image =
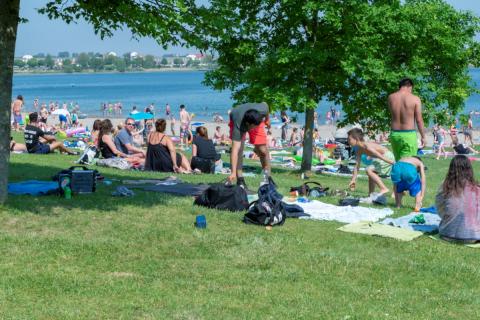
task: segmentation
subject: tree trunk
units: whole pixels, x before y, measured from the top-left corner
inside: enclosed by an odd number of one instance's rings
[[[10,131],[12,84],[14,56],[17,31],[17,27],[19,22],[19,4],[20,0],[0,0],[0,92],[0,204],[4,203],[7,198],[8,170],[10,152],[9,148],[10,142]]]
[[[303,151],[301,169],[303,172],[310,171],[312,166],[313,146],[313,136],[314,118],[314,114],[315,110],[311,108],[307,108],[305,115],[305,128],[303,146]]]

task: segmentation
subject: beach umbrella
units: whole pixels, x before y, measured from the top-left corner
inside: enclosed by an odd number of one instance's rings
[[[131,114],[128,116],[132,118],[136,121],[143,120],[147,120],[152,119],[154,118],[153,114],[145,112],[140,112],[135,114]]]

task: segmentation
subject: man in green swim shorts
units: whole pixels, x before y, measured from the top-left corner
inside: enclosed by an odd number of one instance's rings
[[[388,98],[388,102],[391,115],[391,128],[390,141],[393,153],[396,161],[406,157],[416,156],[418,148],[417,137],[415,123],[421,136],[421,146],[424,147],[426,143],[426,139],[420,98],[412,94],[413,88],[413,80],[406,78],[400,81],[399,86],[399,90],[391,94]]]

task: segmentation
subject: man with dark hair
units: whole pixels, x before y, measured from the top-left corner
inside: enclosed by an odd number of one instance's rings
[[[145,152],[141,149],[134,146],[133,141],[133,137],[132,133],[135,129],[135,120],[129,116],[125,121],[125,125],[123,129],[119,131],[114,140],[115,145],[117,149],[125,154],[140,158],[145,158]]]
[[[421,140],[422,148],[426,143],[426,139],[420,98],[412,94],[413,88],[413,80],[406,78],[399,81],[399,90],[391,94],[388,98],[388,102],[391,115],[391,128],[390,141],[394,155],[396,160],[406,157],[416,156],[418,148],[417,137],[415,126],[416,124],[421,136]]]
[[[34,112],[29,115],[29,124],[25,128],[24,133],[24,137],[28,153],[47,154],[57,149],[61,152],[67,153],[71,155],[79,154],[71,151],[64,147],[63,143],[56,140],[54,136],[45,134],[45,132],[40,129],[38,125],[38,116],[37,112]],[[40,142],[40,138],[41,138],[48,143],[44,143]]]
[[[265,103],[248,103],[237,106],[230,112],[230,120],[229,124],[230,130],[230,138],[232,139],[231,160],[231,175],[227,178],[231,183],[237,178],[237,184],[247,189],[242,169],[243,163],[243,153],[245,142],[245,136],[248,131],[250,143],[254,145],[254,151],[260,159],[263,171],[264,179],[263,183],[270,181],[270,157],[267,145],[267,139],[265,127],[267,124],[269,127],[269,106]]]

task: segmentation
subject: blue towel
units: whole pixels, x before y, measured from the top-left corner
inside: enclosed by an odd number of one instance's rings
[[[59,187],[58,182],[50,181],[27,180],[29,181],[25,181],[16,183],[8,183],[8,193],[16,195],[35,195],[33,196],[55,193]]]
[[[391,225],[397,227],[403,228],[414,231],[419,231],[425,233],[434,233],[438,232],[439,225],[441,218],[437,214],[427,213],[423,213],[425,220],[425,224],[418,224],[410,223],[408,222],[419,213],[412,212],[411,214],[397,218],[387,218],[380,222],[382,224]]]
[[[420,212],[427,213],[439,214],[437,212],[437,210],[435,206],[430,206],[432,207],[422,208],[421,207]]]

